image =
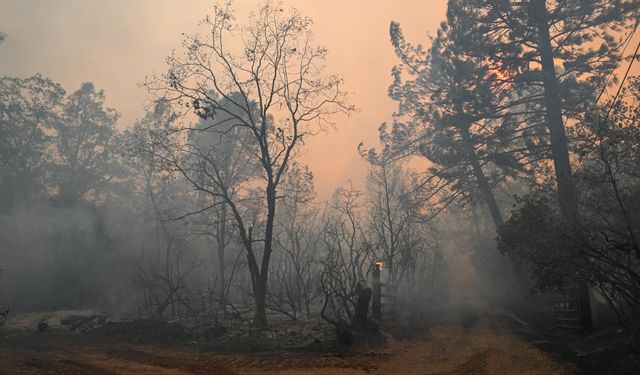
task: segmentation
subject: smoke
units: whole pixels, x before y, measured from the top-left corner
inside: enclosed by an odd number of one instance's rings
[[[0,254],[3,272],[0,281],[0,304],[14,309],[111,308],[134,306],[135,300],[130,274],[136,247],[142,240],[136,240],[139,236],[125,235],[121,216],[114,216],[89,205],[74,207],[57,207],[48,202],[16,208],[13,212],[0,215]]]

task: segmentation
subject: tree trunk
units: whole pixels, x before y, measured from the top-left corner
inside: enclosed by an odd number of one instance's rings
[[[255,313],[254,318],[254,323],[259,326],[263,327],[267,325],[266,302],[266,284],[261,284],[257,290],[254,290]]]
[[[473,142],[469,133],[469,129],[465,126],[460,129],[462,139],[479,188],[481,192],[483,199],[488,207],[496,229],[504,224],[504,220],[499,208],[492,189],[479,161]],[[526,270],[518,258],[510,254],[508,257],[513,275],[517,281],[522,298],[527,299],[531,298],[531,283],[528,277]]]
[[[395,268],[394,260],[394,256],[392,255],[387,258],[387,260],[386,265],[389,271],[388,282],[388,283],[393,284],[395,283],[395,277],[394,266]]]
[[[351,325],[354,329],[363,330],[367,327],[368,317],[368,313],[371,299],[372,295],[372,289],[367,287],[363,287],[359,284],[356,291],[357,293],[357,301],[355,310]]]
[[[564,218],[573,223],[577,223],[579,218],[576,189],[573,178],[569,155],[568,144],[562,114],[557,77],[555,67],[553,52],[549,31],[548,16],[545,0],[531,0],[530,5],[534,23],[538,26],[538,50],[541,58],[545,101],[546,105],[547,122],[551,138],[551,149],[558,190],[560,208]],[[586,281],[580,281],[578,285],[582,326],[587,329],[593,327],[590,301],[589,288]]]
[[[219,207],[221,210],[219,217],[217,238],[218,252],[218,276],[219,282],[218,289],[219,298],[221,302],[226,303],[225,299],[226,285],[225,271],[226,271],[225,263],[226,233],[226,224],[227,216],[226,205],[222,205]]]
[[[574,222],[578,222],[578,210],[575,184],[573,180],[572,171],[569,156],[568,145],[562,115],[558,84],[555,67],[553,52],[551,45],[545,0],[532,0],[534,18],[538,28],[539,43],[538,48],[541,58],[545,101],[546,107],[547,121],[551,137],[551,148],[558,190],[560,207],[565,218]]]
[[[375,264],[372,274],[372,307],[371,305],[372,313],[372,317],[378,321],[382,320],[381,319],[381,302],[382,288],[380,276],[381,272],[381,265]]]
[[[483,198],[489,209],[492,218],[496,227],[499,227],[505,223],[496,201],[491,187],[482,169],[470,135],[468,127],[465,127],[460,130],[466,152],[479,188]]]
[[[257,280],[257,284],[254,293],[254,300],[256,305],[255,318],[256,325],[267,326],[266,303],[266,298],[268,287],[268,276],[270,257],[272,252],[273,234],[274,222],[276,210],[276,190],[273,183],[269,182],[266,190],[267,196],[267,216],[265,228],[265,233],[264,248],[260,270]]]

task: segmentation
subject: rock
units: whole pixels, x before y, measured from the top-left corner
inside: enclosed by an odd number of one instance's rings
[[[107,322],[107,320],[105,316],[97,316],[93,321],[93,325],[94,327],[101,326],[105,325]]]
[[[47,330],[49,326],[49,325],[43,318],[37,325],[37,331],[41,333]]]
[[[76,330],[84,332],[103,326],[107,324],[107,317],[103,315],[89,315],[85,316],[77,315],[72,315],[67,317],[60,320],[60,324],[64,326],[69,326],[71,330]]]

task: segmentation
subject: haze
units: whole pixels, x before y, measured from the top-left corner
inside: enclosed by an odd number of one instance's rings
[[[127,127],[144,115],[147,92],[138,86],[149,73],[166,71],[165,59],[171,49],[180,47],[181,33],[195,32],[199,21],[212,10],[212,2],[208,0],[173,1],[169,0],[63,0],[57,1],[35,0],[1,0],[0,5],[0,25],[8,37],[0,51],[0,69],[4,75],[26,77],[38,72],[59,82],[68,90],[75,90],[83,82],[93,82],[97,88],[104,89],[107,97],[106,103],[121,113],[119,128]],[[314,172],[316,188],[320,199],[327,200],[336,188],[351,181],[360,188],[366,174],[366,164],[355,149],[360,141],[373,146],[377,139],[377,127],[388,119],[396,108],[385,92],[391,82],[390,69],[397,63],[389,38],[389,23],[393,20],[400,22],[411,40],[427,42],[429,33],[434,33],[445,14],[446,0],[389,2],[381,0],[283,1],[284,5],[294,6],[314,20],[314,33],[318,43],[328,48],[327,70],[346,79],[346,87],[352,94],[352,102],[360,109],[343,124],[337,124],[336,130],[316,137],[307,143],[305,160]],[[259,1],[241,0],[234,3],[239,20],[258,7]]]
[[[430,375],[563,375],[640,374],[640,0],[440,0],[436,1],[280,0],[0,0],[0,374],[19,374]]]

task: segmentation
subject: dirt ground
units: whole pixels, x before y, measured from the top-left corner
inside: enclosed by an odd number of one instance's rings
[[[0,342],[0,374],[191,374],[282,375],[315,374],[334,375],[379,374],[463,375],[522,374],[575,374],[576,370],[553,356],[536,348],[539,343],[523,334],[524,327],[519,327],[506,317],[488,313],[474,314],[469,317],[448,317],[419,332],[412,332],[412,336],[386,334],[386,344],[346,350],[328,347],[312,350],[290,351],[282,350],[251,354],[228,353],[218,350],[208,350],[200,346],[189,347],[111,340],[100,340],[82,335],[70,338],[69,333],[59,332],[30,333],[20,336],[5,336]]]

